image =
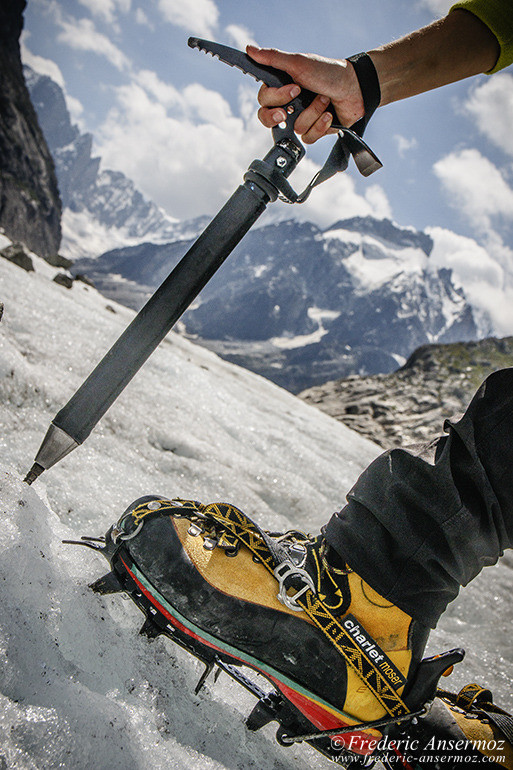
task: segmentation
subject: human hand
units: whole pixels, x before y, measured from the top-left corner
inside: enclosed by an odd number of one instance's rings
[[[311,144],[331,131],[332,114],[326,111],[331,101],[341,125],[351,126],[364,115],[364,103],[357,77],[352,65],[345,60],[331,59],[311,54],[288,53],[272,49],[261,49],[254,46],[247,46],[247,54],[260,64],[268,65],[287,72],[295,82],[277,89],[262,85],[258,95],[258,100],[261,106],[258,112],[259,120],[268,128],[272,128],[287,118],[285,109],[280,109],[298,95],[300,86],[319,94],[298,117],[293,128],[302,138],[305,143]]]

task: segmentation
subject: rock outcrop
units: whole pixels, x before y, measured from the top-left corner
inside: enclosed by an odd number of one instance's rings
[[[34,268],[33,261],[25,246],[21,242],[16,242],[0,250],[0,257],[4,258],[20,267],[28,272],[33,272]]]
[[[27,0],[10,0],[0,4],[0,226],[10,239],[22,242],[33,252],[43,257],[55,255],[59,248],[61,233],[60,223],[61,205],[53,161],[41,130],[24,80],[20,55],[19,38],[23,25],[23,13]]]
[[[330,382],[301,392],[300,397],[385,448],[428,441],[441,433],[444,420],[457,418],[464,411],[481,382],[493,371],[513,365],[513,336],[500,339],[488,338],[477,342],[457,343],[442,345],[424,345],[414,352],[403,367],[391,374],[362,377],[355,376]]]

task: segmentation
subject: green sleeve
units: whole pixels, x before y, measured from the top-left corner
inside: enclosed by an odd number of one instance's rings
[[[495,72],[507,66],[513,62],[513,0],[462,0],[453,5],[450,10],[461,9],[471,12],[483,22],[494,34],[500,44],[500,55],[495,65],[488,74]]]

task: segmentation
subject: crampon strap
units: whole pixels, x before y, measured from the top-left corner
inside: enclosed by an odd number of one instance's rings
[[[457,696],[444,690],[438,690],[437,694],[465,711],[485,718],[491,722],[505,737],[513,747],[513,716],[493,703],[493,697],[491,691],[482,687],[476,683],[471,683],[461,689]]]

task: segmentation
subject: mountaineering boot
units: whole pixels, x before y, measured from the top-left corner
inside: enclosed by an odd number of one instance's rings
[[[355,753],[369,754],[369,742],[382,734],[371,724],[378,720],[402,721],[433,699],[439,675],[464,656],[459,650],[420,662],[429,630],[382,597],[355,572],[337,561],[322,535],[311,537],[296,531],[280,534],[265,532],[235,507],[221,502],[204,506],[199,502],[147,497],[135,501],[107,534],[104,552],[112,565],[112,574],[91,587],[102,593],[112,592],[112,582],[118,581],[118,590],[127,590],[149,616],[143,631],[150,636],[165,632],[206,662],[216,660],[247,666],[264,675],[313,729],[323,730],[356,725],[358,729],[342,738]]]

